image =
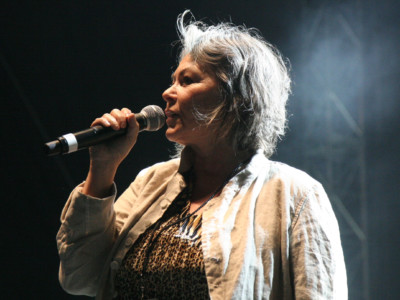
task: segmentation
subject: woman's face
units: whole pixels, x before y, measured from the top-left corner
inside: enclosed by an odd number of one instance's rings
[[[168,127],[166,133],[166,137],[171,141],[179,143],[183,145],[198,146],[206,145],[214,141],[215,134],[213,129],[212,131],[213,124],[208,126],[200,124],[195,118],[193,114],[194,106],[201,112],[209,112],[216,105],[220,98],[217,79],[201,69],[199,65],[193,61],[190,55],[186,55],[181,61],[178,67],[172,75],[172,85],[161,95],[166,102],[166,123]]]

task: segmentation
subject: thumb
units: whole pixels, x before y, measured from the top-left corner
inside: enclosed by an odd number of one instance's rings
[[[128,128],[127,135],[130,138],[134,138],[135,141],[139,132],[139,124],[136,119],[134,114],[132,113],[131,113],[127,115]]]

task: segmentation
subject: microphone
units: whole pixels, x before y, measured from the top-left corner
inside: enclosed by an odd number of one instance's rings
[[[92,146],[125,134],[128,128],[126,128],[116,131],[109,127],[103,127],[98,125],[75,133],[69,133],[57,138],[56,140],[49,142],[44,145],[45,149],[45,153],[49,156],[60,154],[65,154],[70,153]],[[139,131],[156,131],[165,125],[165,115],[163,110],[158,106],[154,105],[150,105],[143,108],[140,113],[134,115],[139,124]]]

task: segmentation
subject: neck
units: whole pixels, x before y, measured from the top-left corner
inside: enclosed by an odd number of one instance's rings
[[[194,153],[193,167],[195,182],[195,187],[204,190],[213,190],[223,183],[232,173],[238,165],[248,157],[248,154],[237,154],[228,144],[215,144],[205,148],[200,149],[198,148],[192,148]]]
[[[231,148],[224,145],[216,145],[211,147],[208,149],[194,149],[194,168],[196,172],[203,172],[211,174],[215,173],[218,174],[222,170],[229,168],[237,163],[238,161],[237,157]]]

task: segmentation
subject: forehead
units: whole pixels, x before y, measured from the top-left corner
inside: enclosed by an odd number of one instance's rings
[[[187,54],[187,55],[183,57],[175,71],[171,74],[171,78],[173,79],[181,74],[187,71],[195,72],[201,75],[213,77],[210,73],[211,72],[207,72],[206,68],[205,68],[194,60],[193,59],[190,54]]]
[[[187,69],[195,70],[199,70],[200,72],[200,68],[199,68],[197,63],[194,61],[190,55],[186,55],[180,62],[178,66],[174,72],[173,72],[172,76],[174,76],[182,72]]]

